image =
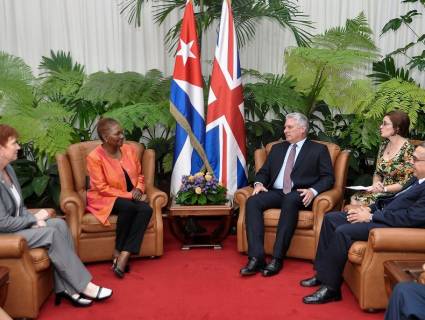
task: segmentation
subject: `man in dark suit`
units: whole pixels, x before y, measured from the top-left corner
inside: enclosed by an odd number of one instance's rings
[[[252,275],[260,271],[265,276],[271,276],[276,274],[281,270],[283,261],[289,246],[298,221],[298,210],[311,207],[313,198],[318,194],[331,188],[334,182],[333,167],[327,146],[307,139],[308,127],[308,119],[300,113],[291,113],[286,116],[284,131],[286,141],[274,145],[271,150],[265,163],[256,175],[252,196],[248,199],[246,209],[246,223],[248,243],[248,264],[239,271],[242,276]],[[270,208],[282,208],[277,228],[272,260],[267,266],[265,262],[264,245],[264,227],[263,212]]]
[[[346,212],[335,212],[326,214],[322,224],[317,252],[314,267],[316,271],[316,275],[300,282],[301,286],[308,287],[321,286],[316,292],[303,298],[303,302],[307,304],[318,304],[341,300],[340,287],[343,281],[342,275],[350,247],[354,241],[367,241],[370,230],[374,228],[403,227],[411,227],[420,228],[425,227],[425,182],[425,143],[423,143],[414,150],[413,159],[414,176],[398,194],[388,198],[378,199],[375,204],[368,207],[359,207],[351,209]]]
[[[407,282],[403,282],[397,284],[394,289],[390,298],[389,304],[385,314],[385,320],[395,320],[418,319],[425,319],[425,286],[423,283]],[[422,279],[418,279],[419,281]]]

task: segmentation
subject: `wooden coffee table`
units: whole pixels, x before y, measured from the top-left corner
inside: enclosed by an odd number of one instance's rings
[[[221,249],[222,247],[221,243],[229,233],[231,221],[231,214],[233,208],[230,203],[219,205],[182,205],[176,204],[174,198],[169,208],[169,216],[172,234],[182,242],[182,250],[188,250],[194,247],[208,247],[216,249]],[[218,216],[218,225],[212,232],[204,234],[192,234],[185,231],[185,226],[189,217],[198,218],[197,222],[205,220],[217,220]]]
[[[384,264],[384,276],[386,289],[388,297],[391,295],[393,289],[397,283],[402,282],[416,282],[421,273],[425,271],[421,268],[425,261],[385,261]]]

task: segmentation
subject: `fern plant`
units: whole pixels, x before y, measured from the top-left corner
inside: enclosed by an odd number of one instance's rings
[[[53,198],[58,202],[58,192],[59,188],[57,175],[53,166],[53,160],[56,153],[64,150],[73,140],[73,129],[69,124],[71,113],[65,109],[63,105],[39,95],[41,83],[34,78],[29,67],[25,64],[23,60],[3,52],[0,52],[0,122],[13,126],[19,132],[24,154],[29,159],[21,159],[14,164],[23,190],[23,198],[33,197],[37,205],[41,205],[45,201],[49,202]]]
[[[425,105],[425,90],[419,87],[414,83],[405,81],[400,79],[392,79],[379,85],[376,92],[367,96],[356,104],[355,107],[356,112],[361,113],[367,119],[382,119],[385,113],[395,109],[402,110],[408,114],[411,122],[411,127],[414,127],[417,121],[419,112],[424,111]]]
[[[100,72],[87,76],[84,72],[84,66],[74,61],[69,53],[51,51],[50,57],[43,57],[39,66],[41,73],[40,78],[35,78],[23,60],[6,53],[0,53],[0,122],[10,124],[18,130],[26,159],[22,159],[15,165],[26,197],[35,197],[35,202],[44,201],[51,196],[58,197],[57,172],[54,163],[55,154],[63,151],[72,143],[92,139],[96,121],[101,115],[113,117],[121,122],[129,139],[145,142],[147,146],[155,148],[157,159],[157,170],[164,174],[171,171],[173,145],[172,138],[175,122],[168,110],[169,85],[170,79],[165,77],[157,70],[152,70],[143,75],[133,72],[118,73],[110,72]],[[28,176],[29,169],[32,173]]]
[[[56,153],[65,150],[72,140],[72,128],[68,123],[70,115],[60,104],[36,99],[35,95],[37,84],[31,74],[28,66],[20,59],[12,56],[6,53],[0,53],[0,84],[1,122],[9,124],[15,127],[20,133],[22,143],[32,143],[35,149],[42,154],[46,155],[52,159]]]
[[[356,18],[347,20],[345,26],[332,28],[317,36],[312,39],[312,48],[289,48],[285,53],[286,67],[286,74],[297,79],[296,89],[300,91],[307,97],[306,114],[311,115],[315,110],[318,101],[325,101],[329,106],[346,109],[360,97],[371,91],[371,84],[364,80],[352,80],[358,71],[362,70],[372,62],[377,56],[377,49],[374,44],[371,36],[372,32],[368,25],[365,15],[361,12]]]

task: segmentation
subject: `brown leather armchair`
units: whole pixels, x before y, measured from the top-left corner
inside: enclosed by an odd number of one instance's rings
[[[335,179],[335,183],[332,189],[320,194],[314,199],[312,211],[302,210],[299,213],[298,223],[288,251],[288,256],[306,259],[314,259],[319,238],[320,230],[324,214],[329,211],[341,209],[348,168],[349,151],[341,151],[339,146],[332,143],[317,141],[324,144],[328,147],[334,169]],[[246,253],[248,249],[246,234],[245,219],[245,210],[246,202],[252,193],[253,187],[245,187],[237,191],[234,197],[235,201],[240,207],[237,225],[237,243],[238,251]],[[277,226],[280,214],[280,209],[269,209],[264,212],[265,237],[264,244],[266,254],[272,254],[273,247],[275,240]],[[267,144],[266,148],[258,149],[254,153],[255,167],[256,172],[262,167],[273,144],[278,143],[278,141]]]
[[[101,141],[89,141],[75,144],[68,147],[67,152],[56,156],[61,184],[60,206],[64,213],[74,239],[76,251],[83,262],[111,260],[114,250],[117,216],[112,214],[109,218],[110,226],[104,226],[90,213],[86,212],[86,200],[87,180],[86,157]],[[125,142],[137,145],[142,163],[142,170],[145,177],[146,193],[153,211],[152,217],[145,234],[139,256],[161,256],[163,252],[163,233],[162,208],[167,205],[168,198],[166,194],[154,187],[155,152],[151,149],[146,150],[141,144],[134,142]]]
[[[52,267],[46,250],[42,248],[29,249],[26,241],[22,236],[13,234],[0,234],[0,265],[9,268],[9,283],[7,296],[4,308],[9,315],[14,318],[37,318],[40,307],[48,297],[53,289],[53,276]],[[54,216],[54,210],[50,209],[51,216]]]
[[[425,260],[425,229],[403,228],[377,228],[370,231],[368,241],[358,241],[354,242],[349,251],[348,260],[345,267],[344,274],[344,279],[357,299],[361,309],[369,311],[386,308],[388,301],[385,287],[383,262],[391,260]]]

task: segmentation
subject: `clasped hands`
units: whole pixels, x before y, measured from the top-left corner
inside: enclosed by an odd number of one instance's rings
[[[347,214],[347,221],[350,223],[371,222],[371,210],[369,207],[363,206],[358,206],[348,209]]]
[[[44,209],[42,209],[35,213],[34,215],[37,220],[35,224],[31,227],[34,228],[46,227],[46,220],[50,218],[50,215],[48,211]]]
[[[297,189],[298,192],[300,192],[300,196],[302,197],[302,201],[305,207],[306,207],[311,203],[314,198],[314,195],[311,189]],[[261,192],[268,192],[268,189],[265,188],[262,183],[256,183],[253,190],[252,195],[255,195]]]
[[[147,203],[147,195],[142,193],[141,189],[135,188],[131,191],[132,193],[132,197],[134,200],[141,201],[146,201]]]

